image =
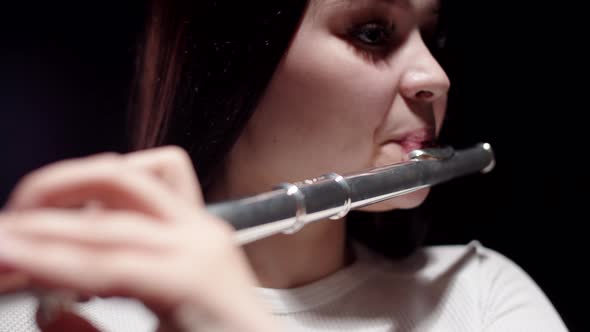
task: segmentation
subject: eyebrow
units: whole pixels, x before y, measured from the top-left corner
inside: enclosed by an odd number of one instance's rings
[[[368,3],[383,3],[391,5],[398,4],[407,4],[411,1],[407,0],[332,0],[331,2],[335,4],[343,5],[347,4],[350,5],[363,2]]]
[[[363,6],[367,6],[373,4],[377,4],[396,5],[406,7],[411,7],[410,0],[326,0],[322,2],[321,7],[331,6],[338,7],[344,7]]]
[[[399,0],[363,0],[366,2],[384,2],[393,4],[394,3],[399,2]],[[333,2],[338,3],[349,3],[360,2],[360,0],[333,0]]]
[[[377,5],[394,6],[400,7],[404,10],[410,10],[414,5],[411,0],[319,0],[317,1],[311,1],[311,6],[310,10],[313,17],[316,17],[326,10],[330,11],[330,8],[337,10],[353,10],[365,8],[370,8]],[[431,14],[438,17],[442,0],[431,0],[434,4],[432,7]]]
[[[402,7],[406,9],[413,6],[411,0],[324,0],[320,0],[322,4],[319,4],[319,7],[351,7],[356,6],[360,7],[364,6],[368,6],[372,4],[384,4],[390,6],[398,6]],[[432,13],[437,15],[441,5],[441,0],[433,0],[433,5],[428,7],[432,7]]]

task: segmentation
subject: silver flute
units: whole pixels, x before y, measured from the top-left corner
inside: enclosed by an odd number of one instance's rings
[[[294,183],[280,183],[275,190],[249,197],[207,205],[206,209],[213,214],[229,222],[236,230],[237,243],[243,245],[279,233],[292,234],[311,222],[322,220],[339,219],[345,216],[349,211],[422,189],[459,177],[479,172],[486,173],[494,169],[495,159],[491,146],[487,143],[481,143],[467,149],[457,151],[450,147],[420,149],[410,152],[408,161],[394,164],[344,176],[333,173]],[[61,311],[70,309],[78,298],[74,292],[61,291],[38,292],[40,318],[47,323],[56,320]]]
[[[329,219],[338,219],[344,217],[349,211],[432,186],[459,177],[479,172],[486,173],[492,170],[495,164],[494,153],[489,143],[479,143],[473,147],[462,150],[455,150],[450,147],[420,149],[410,152],[408,161],[371,169],[361,172],[343,176],[335,173],[331,173],[314,178],[294,183],[281,183],[272,191],[244,198],[206,205],[206,209],[213,214],[229,222],[236,230],[237,242],[241,245],[279,233],[292,234],[311,222]]]

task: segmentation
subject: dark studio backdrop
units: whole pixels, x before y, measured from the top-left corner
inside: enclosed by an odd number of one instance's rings
[[[587,153],[584,114],[588,109],[584,100],[585,88],[583,58],[576,45],[581,43],[582,20],[573,19],[577,10],[541,4],[537,2],[513,4],[461,0],[449,1],[447,50],[442,61],[453,83],[449,104],[448,119],[442,135],[443,141],[460,148],[482,141],[491,142],[497,154],[497,168],[486,176],[470,176],[436,187],[425,206],[436,216],[427,239],[428,243],[466,243],[473,238],[513,259],[528,272],[548,295],[572,331],[583,331],[586,324],[583,319],[588,293],[586,265],[586,191],[590,182],[585,163]],[[1,4],[0,16],[0,204],[4,201],[19,177],[38,167],[57,160],[111,150],[124,152],[125,120],[128,92],[135,56],[136,38],[141,29],[145,0],[121,1]]]

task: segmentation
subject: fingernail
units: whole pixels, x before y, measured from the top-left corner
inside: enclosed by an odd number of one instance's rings
[[[7,237],[4,230],[0,227],[0,259],[2,258],[4,250],[7,244]]]
[[[2,261],[9,262],[13,256],[14,251],[18,248],[19,242],[5,230],[0,227],[0,265]]]

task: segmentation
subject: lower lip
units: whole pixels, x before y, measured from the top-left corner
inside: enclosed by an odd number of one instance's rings
[[[396,143],[400,145],[405,153],[407,154],[414,150],[426,148],[432,146],[432,141],[433,137],[428,129],[423,128],[423,129],[416,130],[407,134],[404,138],[396,141]]]
[[[414,150],[421,149],[425,147],[425,144],[422,142],[403,140],[405,141],[398,142],[405,154],[407,154]]]
[[[429,144],[425,142],[422,142],[410,140],[405,140],[401,141],[391,141],[387,142],[390,143],[395,144],[401,147],[402,151],[404,154],[408,154],[412,151],[425,148],[429,146]]]

